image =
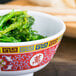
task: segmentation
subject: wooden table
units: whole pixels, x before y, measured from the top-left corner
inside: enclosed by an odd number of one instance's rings
[[[14,0],[6,3],[5,4],[12,5],[16,5],[29,6],[38,6],[36,4],[32,3],[31,4],[29,0]]]
[[[63,37],[63,39],[57,51],[57,52],[52,60],[44,69],[40,71],[35,73],[35,76],[76,76],[76,39],[69,38],[67,37]],[[35,7],[35,4],[30,4],[28,1],[28,0],[25,1],[27,2],[24,2],[25,0],[15,0],[17,1],[13,1],[8,3],[7,4],[11,5],[9,4],[18,5],[24,5],[22,6],[27,5],[34,5]]]

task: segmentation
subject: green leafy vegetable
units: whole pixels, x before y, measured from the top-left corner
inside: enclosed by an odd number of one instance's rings
[[[3,16],[0,16],[0,42],[22,42],[36,40],[40,39],[45,38],[44,36],[37,34],[37,31],[33,30],[32,30],[31,26],[33,25],[35,20],[32,16],[28,15],[26,11],[17,11],[11,10],[13,11]]]

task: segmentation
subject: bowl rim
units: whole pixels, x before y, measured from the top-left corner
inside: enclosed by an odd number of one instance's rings
[[[60,29],[60,31],[53,35],[46,38],[45,38],[38,40],[31,41],[23,42],[10,43],[0,42],[0,46],[22,46],[26,45],[24,46],[28,45],[41,44],[39,43],[47,42],[56,38],[62,35],[63,35],[64,31],[65,33],[66,27],[63,21],[57,17],[55,16],[54,16],[44,13],[38,11],[34,11],[28,10],[28,12],[29,12],[45,15],[43,16],[51,17],[53,20],[58,21],[60,21],[58,22],[62,24],[61,27],[62,25],[62,29]],[[10,11],[10,9],[6,9],[8,10],[0,10],[1,11]],[[17,9],[16,8],[16,10],[17,10]],[[23,10],[22,9],[22,11],[23,11]]]

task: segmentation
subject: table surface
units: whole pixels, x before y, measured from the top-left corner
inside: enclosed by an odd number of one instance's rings
[[[52,60],[45,68],[38,72],[36,72],[34,76],[76,76],[76,39],[65,37],[63,37],[63,39],[57,51],[57,52]],[[30,5],[37,6],[34,4],[32,4],[28,2],[28,0],[25,1],[27,2],[23,2],[26,0],[17,0],[15,1],[15,0],[7,3],[9,6],[10,4],[15,5],[24,5],[22,6],[26,5]]]
[[[28,0],[10,0],[12,1],[8,0],[7,1],[5,4],[12,5],[16,5],[29,6],[29,5],[32,6],[38,6],[36,4],[32,3]],[[8,3],[8,1],[9,1],[9,2]]]

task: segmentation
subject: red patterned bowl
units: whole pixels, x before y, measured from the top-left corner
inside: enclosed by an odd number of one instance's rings
[[[32,76],[34,72],[35,72],[43,68],[44,67],[50,62],[54,55],[57,49],[62,38],[63,34],[65,30],[65,26],[63,22],[59,19],[53,16],[46,14],[38,12],[32,11],[28,11],[28,14],[32,15],[35,19],[36,20],[35,23],[32,28],[38,31],[39,33],[39,34],[47,36],[48,37],[40,40],[32,41],[25,42],[11,43],[0,43],[0,76],[13,76],[11,75],[15,76],[19,75],[20,76]],[[0,15],[2,15],[7,13],[12,10],[0,10]]]

